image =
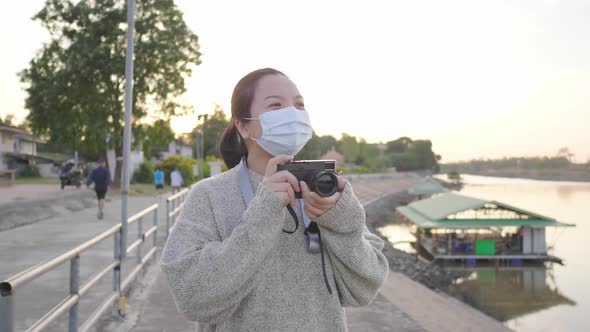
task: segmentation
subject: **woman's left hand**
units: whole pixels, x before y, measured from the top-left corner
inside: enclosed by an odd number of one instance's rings
[[[341,193],[344,189],[346,182],[341,176],[338,176],[338,189],[340,190],[333,195],[329,197],[321,197],[316,193],[311,191],[305,182],[300,181],[300,186],[302,195],[304,202],[304,210],[311,220],[315,220],[333,207],[341,196]]]

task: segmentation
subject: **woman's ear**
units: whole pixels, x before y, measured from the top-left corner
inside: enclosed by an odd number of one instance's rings
[[[235,120],[234,124],[236,127],[240,135],[244,140],[245,141],[250,137],[248,127],[246,126],[246,122],[245,122],[241,120]]]

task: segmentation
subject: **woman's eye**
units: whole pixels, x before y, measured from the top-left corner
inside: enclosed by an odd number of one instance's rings
[[[269,105],[269,107],[274,108],[280,108],[282,106],[281,103],[273,103]]]

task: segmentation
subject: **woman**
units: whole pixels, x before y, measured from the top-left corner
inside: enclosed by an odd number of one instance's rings
[[[277,172],[277,165],[290,161],[311,137],[311,128],[302,98],[295,85],[281,72],[268,68],[252,72],[238,82],[231,97],[232,121],[222,136],[220,150],[229,171],[200,182],[192,189],[162,254],[161,266],[168,281],[178,308],[188,319],[198,321],[201,331],[346,331],[346,322],[343,306],[360,306],[368,304],[375,296],[388,271],[388,262],[381,252],[383,242],[365,228],[365,212],[348,183],[339,177],[339,192],[329,197],[320,197],[287,171]],[[296,211],[298,220],[305,220],[295,196],[296,191],[302,194],[305,214],[319,226],[322,252],[310,250],[309,237],[303,226],[295,229],[291,212]],[[287,206],[296,207],[288,211]]]

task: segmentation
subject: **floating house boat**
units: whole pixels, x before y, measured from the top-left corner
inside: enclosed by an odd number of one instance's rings
[[[418,245],[435,260],[511,260],[515,262],[520,262],[525,260],[562,262],[559,258],[548,254],[545,233],[546,227],[569,227],[574,225],[559,222],[554,219],[532,212],[492,200],[485,200],[452,193],[446,193],[439,196],[414,202],[406,206],[396,208],[396,212],[401,219],[416,226],[416,236]]]

